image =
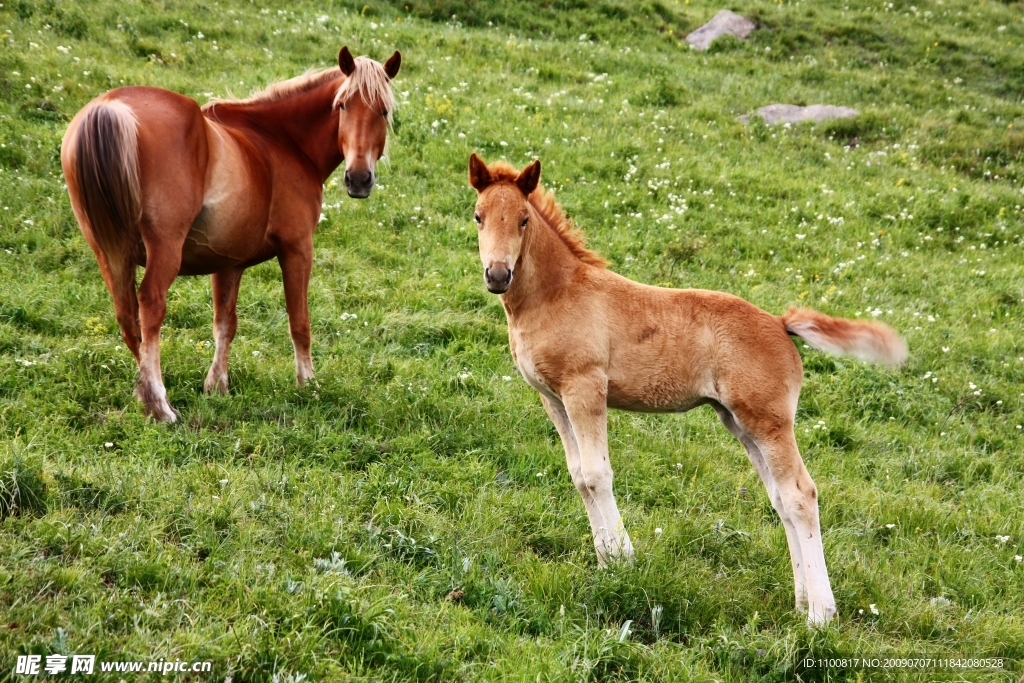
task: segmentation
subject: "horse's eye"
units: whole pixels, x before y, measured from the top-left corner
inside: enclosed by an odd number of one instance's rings
[[[475,220],[477,224],[481,224],[482,220],[479,214],[475,214],[474,216],[474,220]]]
[[[345,104],[343,103],[339,103],[338,106],[339,110],[345,110]]]
[[[385,110],[382,112],[382,116],[385,118],[387,118],[389,114],[389,110]]]
[[[522,219],[520,227],[523,229],[525,228],[528,222],[528,217]]]

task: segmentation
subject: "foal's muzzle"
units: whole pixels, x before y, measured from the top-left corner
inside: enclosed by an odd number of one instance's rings
[[[375,182],[374,171],[367,169],[361,170],[346,170],[344,174],[344,181],[346,189],[350,197],[362,199],[369,197]]]
[[[485,268],[485,283],[488,290],[492,293],[500,294],[506,292],[512,280],[512,271],[503,265],[496,265]]]

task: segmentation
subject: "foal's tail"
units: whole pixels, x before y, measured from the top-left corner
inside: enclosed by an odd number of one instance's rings
[[[834,318],[808,309],[790,308],[789,312],[781,318],[787,332],[800,337],[811,346],[820,350],[837,355],[847,354],[868,362],[895,365],[901,364],[909,357],[906,343],[895,330],[881,323]]]
[[[134,113],[123,103],[116,101],[94,103],[85,113],[79,125],[74,145],[74,180],[69,179],[69,188],[76,187],[78,197],[95,238],[108,260],[114,277],[119,279],[130,271],[140,242],[139,224],[141,216],[141,197],[138,160],[137,123]]]

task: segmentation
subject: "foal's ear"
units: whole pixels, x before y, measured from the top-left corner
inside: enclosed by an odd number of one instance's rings
[[[346,45],[340,51],[338,56],[339,66],[342,72],[347,76],[351,76],[356,67],[354,58]]]
[[[541,173],[541,164],[539,158],[522,170],[522,171],[516,179],[516,184],[525,196],[529,196],[537,187]]]
[[[490,174],[484,161],[474,153],[472,153],[469,162],[469,181],[471,186],[475,188],[478,192],[482,192],[492,181]]]
[[[384,67],[385,72],[389,79],[390,80],[394,79],[400,70],[402,58],[400,52],[396,50],[392,56],[385,62]]]

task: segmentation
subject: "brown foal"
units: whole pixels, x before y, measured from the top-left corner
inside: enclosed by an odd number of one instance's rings
[[[894,365],[906,359],[904,341],[891,329],[879,324],[832,318],[810,310],[793,310],[779,318],[733,295],[717,291],[667,289],[635,283],[606,269],[606,262],[587,248],[552,196],[539,186],[540,162],[535,161],[520,172],[500,162],[489,167],[474,153],[469,161],[469,182],[479,193],[475,216],[479,229],[479,248],[487,290],[499,294],[508,320],[511,353],[526,381],[536,389],[561,438],[571,477],[587,509],[599,563],[630,558],[634,551],[613,497],[607,438],[607,408],[652,412],[682,412],[703,404],[711,404],[728,430],[741,441],[785,527],[794,575],[796,606],[813,626],[826,623],[837,611],[826,568],[819,523],[817,490],[799,454],[793,428],[803,373],[801,359],[788,335],[800,336],[814,348]]]
[[[346,46],[339,53],[339,67],[313,72],[274,85],[246,100],[212,102],[203,107],[183,95],[151,87],[120,87],[93,100],[74,117],[62,141],[61,160],[73,209],[83,234],[95,254],[104,280],[111,293],[124,340],[141,367],[137,394],[147,412],[160,421],[175,421],[177,414],[168,402],[160,368],[159,331],[165,316],[167,290],[178,275],[212,274],[216,354],[205,383],[206,392],[228,392],[228,350],[237,328],[236,301],[244,269],[276,257],[281,267],[299,385],[313,376],[307,296],[313,256],[312,237],[320,216],[323,183],[344,160],[344,181],[350,197],[366,198],[375,183],[375,165],[384,152],[394,98],[389,85],[400,69],[401,55],[396,51],[383,65],[364,57],[354,59]],[[136,267],[146,267],[141,284],[136,290]]]

